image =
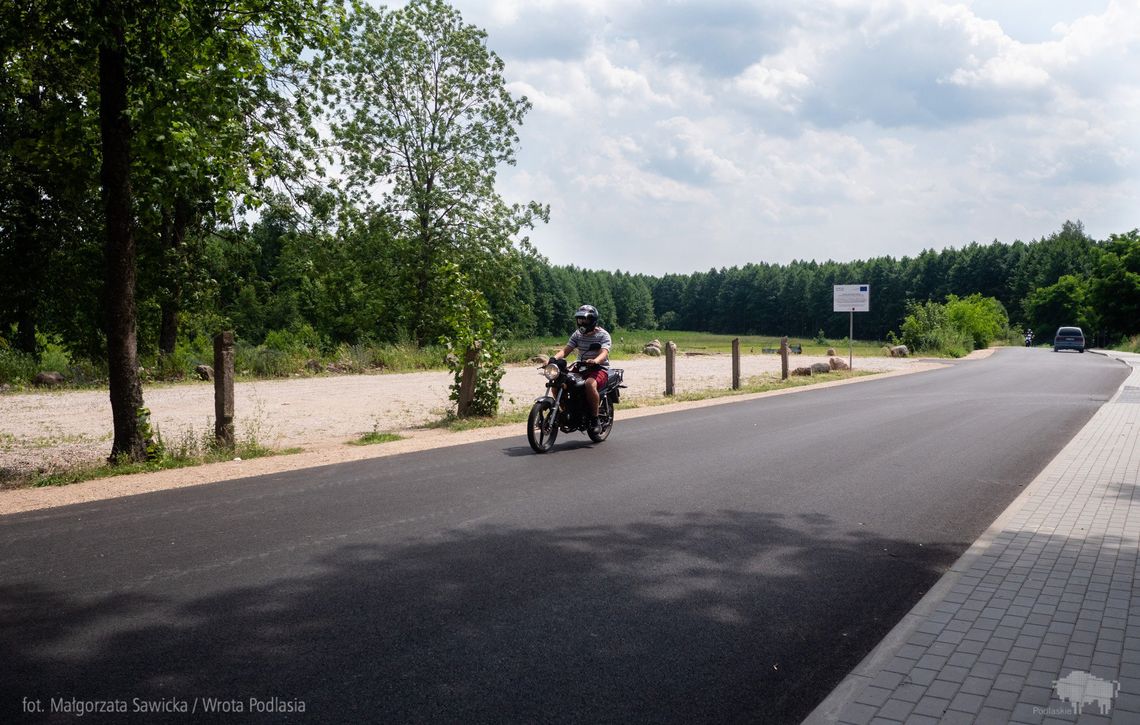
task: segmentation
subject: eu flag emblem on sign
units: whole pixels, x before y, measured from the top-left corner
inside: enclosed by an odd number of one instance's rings
[[[868,290],[868,286],[864,285],[859,287],[859,291],[862,292],[867,292]]]

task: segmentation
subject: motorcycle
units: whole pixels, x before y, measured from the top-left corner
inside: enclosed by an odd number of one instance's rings
[[[598,413],[599,425],[597,430],[590,429],[591,416],[585,390],[586,380],[582,373],[590,363],[575,362],[569,365],[565,359],[552,359],[540,369],[546,379],[547,394],[536,399],[528,416],[527,435],[529,444],[536,453],[545,453],[551,450],[559,432],[585,431],[593,442],[600,443],[607,439],[612,429],[614,417],[614,407],[620,400],[620,389],[626,387],[623,383],[623,369],[609,368],[607,382],[599,392],[600,402]]]

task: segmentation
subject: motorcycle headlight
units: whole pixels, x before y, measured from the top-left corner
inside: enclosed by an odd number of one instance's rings
[[[556,364],[550,363],[543,368],[543,374],[548,380],[553,381],[559,377],[560,372],[559,368]]]

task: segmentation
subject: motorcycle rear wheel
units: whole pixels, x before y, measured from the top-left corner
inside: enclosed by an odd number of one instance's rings
[[[557,411],[551,402],[539,400],[533,405],[528,418],[527,431],[527,436],[529,444],[536,453],[546,453],[552,449],[559,430],[556,419]]]
[[[613,423],[613,407],[608,395],[603,395],[599,405],[599,419],[601,423],[600,431],[596,433],[592,430],[587,431],[588,435],[593,442],[598,443],[605,441],[610,433]]]

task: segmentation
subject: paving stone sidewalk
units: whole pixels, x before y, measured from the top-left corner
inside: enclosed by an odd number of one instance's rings
[[[1107,353],[1130,364],[1134,371],[1119,390],[912,611],[807,719],[807,723],[1087,723],[1140,724],[1140,427],[1140,354]]]

